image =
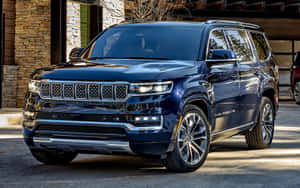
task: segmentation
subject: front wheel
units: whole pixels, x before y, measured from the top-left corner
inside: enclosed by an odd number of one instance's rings
[[[253,130],[247,132],[246,137],[246,141],[249,147],[249,148],[258,149],[262,149],[270,147],[271,144],[273,139],[274,133],[274,123],[275,117],[274,119],[275,113],[274,106],[272,102],[269,98],[263,96],[262,101],[262,102],[260,106],[260,112],[259,119],[257,123],[257,124]]]
[[[208,151],[209,151],[210,137],[209,124],[206,116],[201,109],[194,105],[187,105],[184,111],[184,114],[181,122],[178,128],[176,139],[176,144],[175,149],[171,152],[167,154],[167,157],[164,161],[165,165],[169,170],[182,172],[186,172],[193,171],[197,169],[202,166],[207,157]]]

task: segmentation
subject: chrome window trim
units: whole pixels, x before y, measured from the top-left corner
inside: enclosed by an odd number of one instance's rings
[[[270,60],[272,56],[272,50],[269,42],[267,38],[265,33],[260,31],[250,30],[248,30],[249,34],[250,39],[251,37],[251,42],[255,51],[255,53],[257,57],[257,58],[260,62],[264,63]],[[256,47],[255,47],[253,39],[251,35],[251,33],[257,33],[263,35],[264,38],[267,44],[269,52],[268,57],[264,60],[260,60],[258,56]]]
[[[130,123],[114,122],[107,122],[89,121],[80,121],[66,120],[62,120],[44,119],[38,119],[37,118],[36,123],[37,127],[39,124],[48,124],[52,125],[56,124],[71,125],[86,125],[105,126],[115,126],[124,128],[128,130],[129,131],[158,131],[162,129],[163,129],[163,125],[164,119],[163,121],[163,117],[161,114],[161,119],[160,124],[159,126],[145,127],[137,127],[134,125]],[[151,116],[150,114],[149,116]]]
[[[253,60],[251,61],[244,62],[240,62],[238,63],[244,64],[244,63],[246,64],[255,62],[256,57],[253,51],[252,45],[252,41],[250,40],[248,32],[250,31],[254,31],[256,30],[246,29],[231,27],[227,27],[227,26],[225,27],[218,27],[211,29],[207,40],[206,48],[205,61],[211,62],[211,59],[207,59],[209,50],[209,45],[211,34],[213,31],[218,30],[222,30],[223,33],[227,44],[228,49],[229,49],[233,50],[227,35],[225,31],[228,30],[241,30],[245,32],[247,36],[247,39],[246,39],[250,46],[249,47],[251,48]],[[266,40],[268,44],[269,46],[268,40]],[[227,60],[225,59],[223,60],[219,60],[222,61]],[[263,33],[263,34],[265,33],[261,32],[259,33]],[[259,32],[258,30],[257,32]],[[269,48],[270,50],[270,47]]]
[[[205,61],[211,60],[206,58],[208,58],[209,48],[210,40],[212,33],[213,32],[217,30],[220,30],[223,34],[226,42],[227,48],[228,50],[229,48],[229,42],[225,34],[224,29],[225,28],[219,27],[215,27],[217,28],[213,28],[212,31],[211,29],[207,40],[206,48]]]
[[[228,28],[224,29],[224,30],[226,37],[229,37],[225,31],[225,30],[238,31],[240,30],[241,31],[245,32],[246,36],[246,38],[245,39],[248,44],[252,54],[252,61],[240,61],[239,64],[246,64],[255,63],[256,57],[253,51],[252,44],[252,43],[249,37],[248,33],[248,29],[232,28]],[[230,43],[231,50],[233,50],[231,42]]]

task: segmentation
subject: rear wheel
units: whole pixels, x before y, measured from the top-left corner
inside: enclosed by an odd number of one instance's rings
[[[193,171],[199,168],[204,162],[206,160],[209,149],[210,139],[210,133],[207,119],[205,113],[201,109],[194,105],[189,105],[185,108],[183,117],[180,125],[179,126],[177,135],[176,140],[176,144],[175,149],[171,152],[167,154],[167,157],[164,162],[167,169],[174,171],[184,172]]]
[[[45,164],[54,165],[58,165],[70,163],[77,155],[77,153],[69,152],[52,152],[40,150],[31,150],[31,152],[35,159]]]
[[[251,148],[258,149],[262,149],[266,148],[270,146],[272,142],[274,134],[274,114],[275,116],[274,106],[272,102],[269,98],[263,96],[262,101],[262,102],[260,106],[260,112],[259,119],[257,123],[257,124],[253,130],[247,132],[246,137],[246,141],[250,149]]]

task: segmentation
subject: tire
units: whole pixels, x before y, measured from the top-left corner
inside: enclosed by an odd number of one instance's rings
[[[40,150],[31,150],[31,152],[34,158],[40,162],[49,165],[61,165],[70,163],[77,155],[77,153],[69,152],[51,152]]]
[[[271,144],[273,139],[274,133],[274,127],[275,113],[274,106],[272,102],[269,98],[265,97],[262,97],[262,101],[260,106],[260,110],[258,122],[257,123],[253,130],[249,130],[246,134],[246,141],[248,145],[249,148],[254,149],[262,149],[270,147]]]
[[[166,158],[163,162],[168,170],[178,172],[189,172],[197,170],[198,168],[202,166],[206,159],[209,151],[210,141],[210,133],[209,124],[206,116],[201,109],[194,105],[187,105],[184,110],[183,117],[176,134],[176,142],[175,147],[173,151],[168,153]],[[188,127],[188,123],[190,124]]]

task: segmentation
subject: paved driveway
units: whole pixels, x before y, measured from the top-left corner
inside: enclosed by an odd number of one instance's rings
[[[262,150],[248,150],[243,137],[239,136],[228,139],[223,142],[215,144],[212,149],[204,166],[196,172],[190,173],[168,173],[158,160],[142,159],[138,157],[114,156],[86,155],[80,155],[74,162],[69,165],[63,166],[47,166],[39,163],[32,158],[21,137],[21,131],[20,126],[0,127],[0,188],[5,187],[49,187],[53,188],[62,187],[134,187],[178,187],[182,188],[195,187],[222,187],[226,188],[237,187],[245,188],[250,187],[268,187],[272,188],[287,187],[291,187],[300,188],[300,106],[285,103],[281,105],[277,123],[274,143],[270,149]]]

